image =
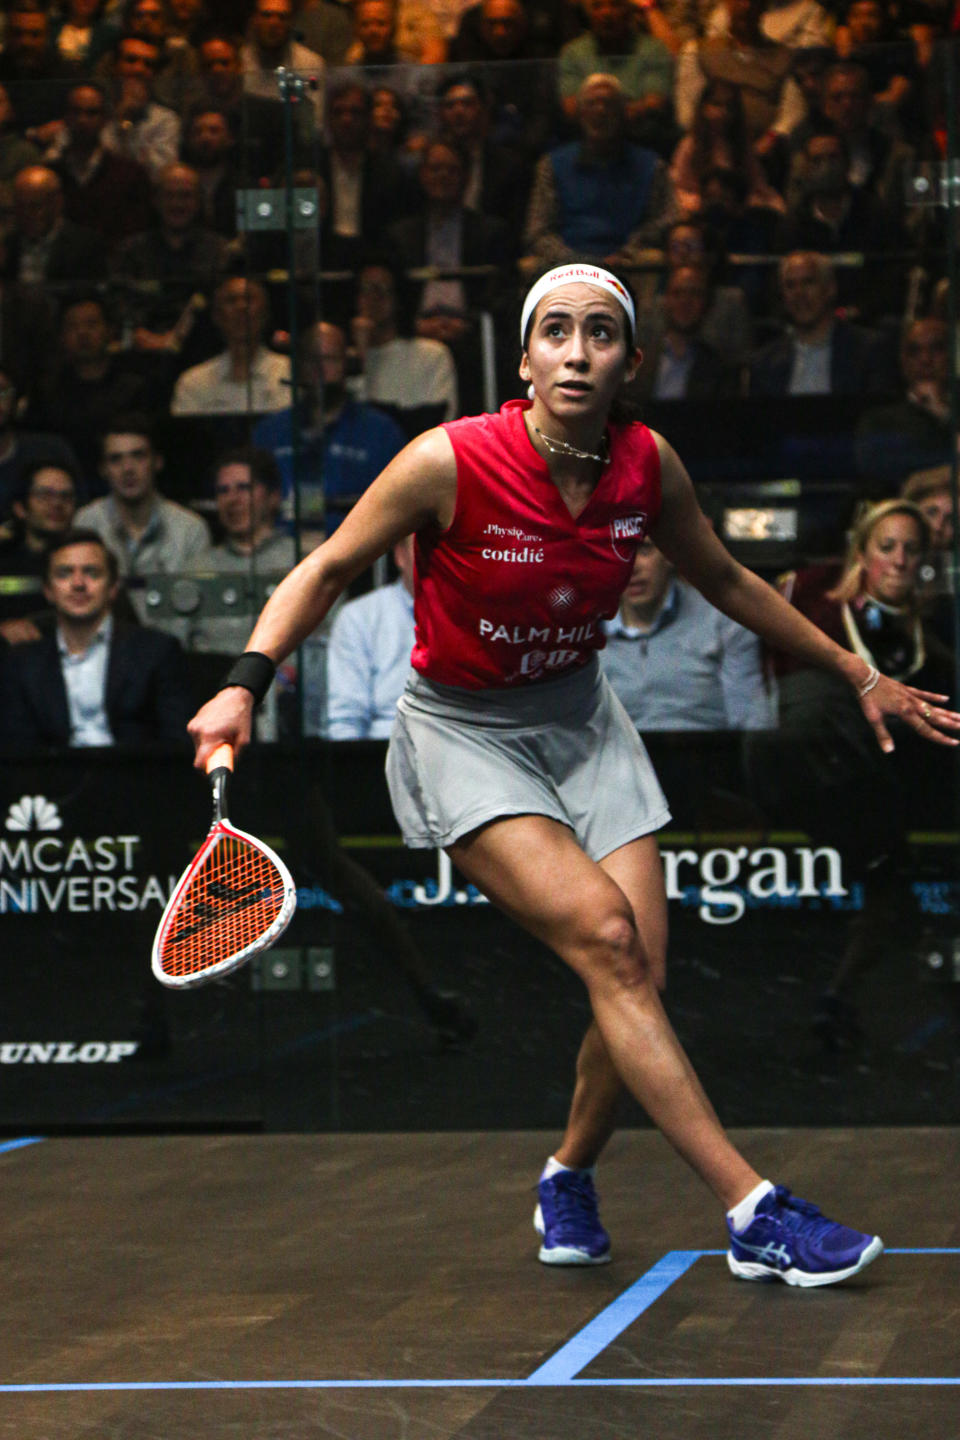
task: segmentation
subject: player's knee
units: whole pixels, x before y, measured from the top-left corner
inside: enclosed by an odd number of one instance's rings
[[[648,973],[635,923],[629,912],[612,910],[595,918],[588,941],[588,981],[630,987],[644,984]]]

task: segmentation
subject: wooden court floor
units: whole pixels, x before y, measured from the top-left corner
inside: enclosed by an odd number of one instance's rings
[[[761,1170],[849,1222],[880,1231],[889,1251],[854,1284],[812,1292],[733,1281],[722,1257],[723,1230],[712,1201],[654,1132],[621,1132],[597,1176],[605,1219],[614,1239],[614,1263],[584,1272],[539,1266],[531,1220],[534,1180],[555,1136],[535,1133],[108,1137],[0,1141],[0,1214],[3,1254],[0,1332],[0,1437],[4,1440],[601,1440],[646,1436],[661,1440],[957,1440],[960,1435],[960,1129],[737,1131],[737,1140]]]

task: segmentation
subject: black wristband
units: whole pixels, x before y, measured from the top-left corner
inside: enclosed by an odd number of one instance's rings
[[[259,652],[245,652],[234,661],[222,682],[221,689],[231,686],[238,686],[248,689],[253,695],[257,703],[263,702],[276,673],[276,664],[267,656]]]

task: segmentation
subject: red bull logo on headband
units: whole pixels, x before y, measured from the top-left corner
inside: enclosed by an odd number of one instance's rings
[[[526,332],[529,319],[540,300],[548,293],[561,285],[577,281],[588,283],[606,291],[616,299],[629,317],[631,328],[635,330],[636,320],[634,303],[627,288],[612,274],[604,268],[580,264],[568,264],[549,271],[536,282],[528,293],[523,306],[521,321],[521,345],[525,342]]]

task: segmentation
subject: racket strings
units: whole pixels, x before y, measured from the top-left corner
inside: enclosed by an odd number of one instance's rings
[[[230,834],[217,835],[190,878],[170,916],[160,949],[159,960],[164,973],[179,977],[200,973],[243,952],[269,929],[281,911],[285,895],[283,877],[268,856],[249,840]]]

